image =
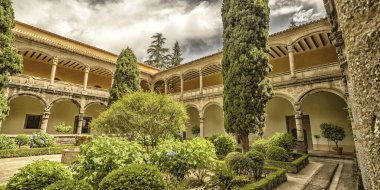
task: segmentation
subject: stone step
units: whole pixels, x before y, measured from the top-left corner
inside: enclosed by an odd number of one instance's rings
[[[328,189],[330,185],[336,171],[338,167],[338,164],[332,163],[324,163],[324,165],[312,176],[310,181],[305,185],[304,189],[307,190],[324,190]]]

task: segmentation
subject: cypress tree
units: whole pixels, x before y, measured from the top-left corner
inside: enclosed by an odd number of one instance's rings
[[[16,74],[22,72],[22,56],[18,54],[17,48],[13,47],[14,37],[12,31],[15,25],[14,18],[14,12],[12,6],[11,0],[1,0],[0,3],[0,123],[4,118],[8,114],[9,108],[7,104],[7,99],[5,95],[4,90],[8,83],[8,77]]]
[[[269,24],[269,13],[268,0],[224,0],[222,9],[223,31],[223,49],[222,72],[224,83],[224,103],[223,107],[224,111],[225,128],[228,133],[234,133],[241,141],[244,153],[249,150],[249,133],[262,135],[265,119],[265,106],[272,95],[272,88],[266,76],[271,70],[269,62],[267,45]]]
[[[169,49],[164,47],[166,38],[163,37],[162,33],[157,33],[150,38],[153,38],[154,39],[148,49],[147,52],[149,56],[149,60],[145,61],[146,64],[159,68],[159,69],[163,70],[167,69],[170,56],[170,55],[167,54],[169,50]]]
[[[121,98],[121,97],[127,93],[130,93],[135,92],[140,90],[140,79],[138,65],[136,57],[133,52],[131,48],[128,47],[127,49],[123,49],[119,56],[118,57],[117,61],[116,70],[114,74],[114,81],[112,86],[110,90],[109,105]]]
[[[180,65],[180,64],[183,60],[182,55],[182,51],[181,49],[178,41],[176,41],[172,50],[173,50],[173,52],[170,58],[171,59],[170,64],[168,68],[170,68]]]

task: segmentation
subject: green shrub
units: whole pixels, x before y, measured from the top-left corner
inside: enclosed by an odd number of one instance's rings
[[[76,147],[74,146],[63,146],[59,147],[55,147],[37,148],[24,148],[18,149],[4,150],[0,150],[0,158],[4,158],[21,157],[25,157],[42,155],[61,154],[63,149]]]
[[[165,182],[163,176],[155,166],[136,164],[132,164],[113,171],[106,176],[101,182],[98,189],[107,190],[117,189],[124,190],[122,189],[144,190],[150,189],[157,190],[165,189]]]
[[[236,155],[241,154],[240,152],[231,152],[229,153],[228,153],[226,157],[224,159],[225,163],[229,162],[231,159],[232,158]]]
[[[254,163],[253,174],[255,178],[257,178],[261,177],[264,165],[264,162],[265,158],[264,154],[258,151],[254,150],[250,150],[250,151],[246,153],[247,157],[251,159]]]
[[[59,133],[66,134],[70,132],[71,132],[72,128],[72,126],[68,125],[64,122],[63,122],[58,125],[54,127],[55,131]]]
[[[251,149],[258,151],[264,154],[265,156],[268,146],[268,140],[264,139],[258,139],[254,141],[251,146]]]
[[[11,138],[4,135],[0,135],[0,150],[5,150],[12,149],[16,148],[16,144],[14,140],[14,139]]]
[[[321,133],[323,137],[334,142],[335,142],[336,146],[337,150],[338,148],[338,142],[344,139],[345,137],[345,132],[343,128],[338,126],[331,123],[323,123],[320,125],[321,131]]]
[[[228,153],[235,151],[235,149],[237,145],[237,143],[234,137],[227,135],[215,134],[208,138],[214,145],[216,149],[216,153],[219,159],[223,159]]]
[[[232,179],[231,184],[234,187],[241,187],[246,185],[252,182],[252,177],[249,175],[238,175],[236,176]]]
[[[75,141],[76,141],[75,145],[78,146],[82,145],[84,142],[89,141],[92,139],[92,136],[88,135],[79,135],[75,137]]]
[[[59,181],[50,185],[43,189],[44,190],[93,190],[92,186],[91,185],[84,181],[64,180],[60,180],[62,181]]]
[[[225,163],[222,164],[215,168],[213,170],[214,175],[211,176],[210,180],[207,185],[205,189],[214,189],[218,187],[223,190],[228,190],[232,189],[233,185],[232,180],[237,176],[234,172],[234,171],[227,167]]]
[[[102,137],[95,137],[90,141],[88,141],[81,145],[79,154],[77,155],[76,160],[73,164],[72,168],[75,173],[75,177],[78,179],[85,180],[96,188],[102,179],[110,172],[115,169],[119,168],[132,163],[143,163],[142,154],[142,149],[141,145],[135,142],[130,142],[120,139],[116,138]]]
[[[198,136],[200,132],[200,127],[198,125],[194,125],[191,129],[191,133],[196,136]]]
[[[269,160],[282,161],[288,161],[289,157],[289,155],[286,149],[283,148],[278,146],[269,146],[266,154],[266,158]]]
[[[249,175],[253,174],[254,163],[253,160],[252,160],[245,155],[241,153],[237,153],[239,154],[233,154],[231,157],[231,154],[227,160],[226,158],[226,165],[237,174],[242,175]]]
[[[31,136],[31,148],[38,148],[45,147],[49,147],[53,146],[55,141],[53,136],[50,135],[45,133],[39,132],[40,133],[36,133]]]
[[[28,136],[24,134],[20,134],[16,136],[15,141],[16,143],[19,147],[20,148],[22,147],[20,146],[27,145],[29,142],[30,141]]]
[[[287,133],[276,133],[276,134],[269,138],[269,145],[274,146],[278,146],[284,148],[287,152],[291,152],[292,150],[296,145],[296,140],[291,134]]]
[[[0,190],[5,190],[6,186],[4,186],[0,185]]]
[[[58,162],[51,161],[45,160],[41,160],[32,163],[24,167],[17,173],[11,177],[6,187],[7,190],[41,190],[49,185],[61,180],[69,180],[73,178],[69,170],[62,164]]]

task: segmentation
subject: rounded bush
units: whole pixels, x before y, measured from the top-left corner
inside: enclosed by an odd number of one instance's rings
[[[227,154],[227,155],[224,159],[226,164],[232,159],[230,158],[236,157],[234,156],[242,153],[239,152],[231,152]]]
[[[143,150],[141,145],[135,142],[129,142],[122,139],[114,138],[102,137],[94,137],[91,141],[87,141],[81,145],[79,154],[77,155],[76,160],[73,164],[72,168],[75,173],[75,177],[79,179],[86,179],[88,183],[95,187],[99,184],[102,179],[110,172],[115,169],[119,168],[132,163],[143,163],[142,154]]]
[[[230,155],[230,156],[226,162],[227,167],[228,167],[236,173],[240,175],[249,175],[253,174],[253,170],[255,166],[254,163],[254,161],[252,160],[247,156],[241,153],[236,154]]]
[[[69,170],[62,164],[58,162],[51,161],[45,160],[41,160],[32,163],[24,167],[17,173],[11,177],[6,187],[7,190],[31,190],[29,189],[37,190],[41,190],[46,187],[58,181],[63,180],[71,180],[72,176]]]
[[[237,143],[234,137],[227,135],[215,134],[208,138],[208,140],[209,140],[213,143],[216,149],[216,153],[219,158],[222,159],[229,153],[235,151],[235,149],[237,145]]]
[[[278,146],[284,148],[287,152],[291,152],[292,150],[296,145],[296,140],[291,134],[287,133],[276,133],[276,134],[269,138],[269,144],[272,146]]]
[[[264,139],[258,139],[254,141],[251,146],[251,149],[258,151],[264,154],[265,156],[268,146],[268,140]]]
[[[14,139],[11,138],[4,135],[0,135],[0,150],[3,150],[12,149],[16,148],[16,144]]]
[[[20,149],[21,146],[26,145],[29,143],[29,137],[25,134],[20,134],[16,136],[15,141],[16,143],[19,147]]]
[[[43,189],[44,190],[93,190],[92,186],[87,183],[88,182],[82,181],[66,180],[62,180],[60,181],[59,181],[50,185]]]
[[[288,161],[289,157],[289,155],[287,151],[283,148],[278,146],[269,146],[266,154],[266,158],[269,160],[282,161]]]
[[[53,136],[50,135],[45,133],[39,132],[40,133],[36,133],[31,136],[31,148],[36,148],[49,147],[53,146],[55,141]]]
[[[106,190],[122,190],[126,189],[141,190],[151,189],[158,190],[165,189],[165,183],[164,179],[162,175],[156,167],[148,165],[132,164],[116,170],[115,170],[110,173],[102,180],[100,184],[99,189]]]
[[[254,163],[253,173],[255,178],[261,177],[262,172],[264,164],[265,157],[264,154],[258,151],[254,150],[250,150],[250,151],[246,153],[247,157],[251,159]]]

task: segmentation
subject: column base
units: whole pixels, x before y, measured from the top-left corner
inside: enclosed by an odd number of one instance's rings
[[[305,146],[305,142],[303,141],[297,141],[296,149],[298,153],[305,153],[309,152],[307,151],[307,147]]]

